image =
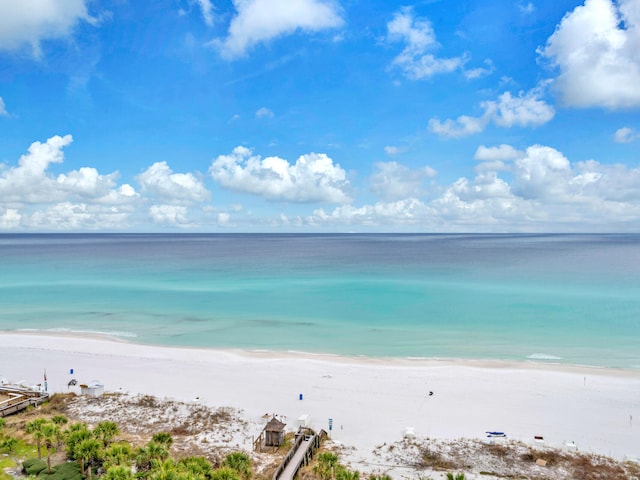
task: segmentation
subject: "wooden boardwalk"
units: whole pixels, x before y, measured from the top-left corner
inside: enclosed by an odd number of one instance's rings
[[[295,443],[289,451],[281,464],[273,475],[273,480],[293,480],[302,466],[308,464],[316,449],[319,448],[321,440],[327,436],[323,429],[319,435],[309,429],[305,429],[301,428],[298,432]]]
[[[17,386],[4,385],[0,387],[0,394],[8,398],[0,401],[0,417],[4,417],[22,410],[31,405],[35,406],[41,404],[49,398],[49,394],[48,393]]]

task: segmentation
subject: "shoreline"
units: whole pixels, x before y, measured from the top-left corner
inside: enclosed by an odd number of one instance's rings
[[[19,330],[0,330],[0,340],[5,336],[51,337],[72,340],[88,340],[158,349],[192,352],[213,352],[259,358],[324,360],[329,362],[397,366],[434,366],[453,365],[483,368],[510,369],[536,369],[588,374],[598,374],[635,377],[640,376],[640,368],[630,367],[611,367],[595,365],[563,363],[554,358],[533,358],[525,357],[521,360],[507,359],[444,357],[407,357],[351,355],[327,352],[312,352],[297,350],[278,350],[223,347],[209,347],[182,345],[173,345],[137,342],[135,337],[123,337],[111,334],[92,331],[66,331],[23,329]]]
[[[471,438],[484,439],[486,431],[505,431],[509,438],[532,444],[535,436],[544,436],[546,446],[561,447],[567,442],[575,442],[579,450],[607,455],[615,458],[640,457],[637,439],[640,426],[640,371],[562,365],[545,363],[432,359],[381,359],[264,351],[226,350],[145,345],[93,336],[57,335],[28,332],[0,332],[0,375],[12,381],[27,380],[29,384],[41,383],[45,368],[50,392],[68,392],[67,383],[72,377],[82,384],[97,380],[104,384],[106,392],[140,394],[239,409],[247,420],[259,423],[265,414],[277,414],[286,419],[287,429],[294,429],[299,416],[310,415],[313,427],[327,429],[328,419],[333,419],[333,440],[355,449],[351,456],[369,458],[375,446],[400,441],[408,427],[418,436],[441,439]]]

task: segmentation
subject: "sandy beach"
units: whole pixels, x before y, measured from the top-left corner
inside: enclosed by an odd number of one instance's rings
[[[333,419],[332,440],[355,449],[354,458],[367,462],[371,452],[377,445],[399,441],[409,427],[418,435],[441,439],[484,438],[486,431],[503,431],[512,439],[532,444],[535,436],[543,436],[545,445],[562,448],[567,442],[575,442],[578,450],[608,455],[618,459],[640,457],[640,372],[524,362],[520,363],[438,360],[371,359],[289,353],[228,351],[147,346],[93,337],[20,333],[0,333],[0,376],[12,382],[41,383],[46,368],[49,392],[67,392],[72,377],[81,383],[99,380],[108,392],[140,393],[183,401],[200,402],[213,407],[232,407],[241,409],[247,420],[259,423],[265,414],[277,414],[285,419],[288,429],[295,430],[298,417],[309,414],[313,428],[329,430],[329,419]]]

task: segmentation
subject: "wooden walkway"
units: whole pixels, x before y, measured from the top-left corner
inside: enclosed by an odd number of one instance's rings
[[[309,429],[300,428],[297,434],[295,443],[289,451],[281,464],[273,475],[273,480],[293,480],[302,466],[308,464],[314,453],[319,447],[321,442],[327,435],[323,429],[319,435]]]
[[[0,386],[0,394],[9,398],[0,402],[0,417],[4,417],[22,410],[31,405],[35,406],[40,404],[49,399],[49,394],[47,393],[16,386],[2,385],[4,386]]]

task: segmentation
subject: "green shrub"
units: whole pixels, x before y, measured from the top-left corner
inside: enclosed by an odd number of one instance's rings
[[[47,465],[45,461],[40,459],[35,458],[31,458],[23,461],[22,466],[23,472],[28,475],[36,475],[47,468]]]
[[[83,480],[79,464],[75,462],[66,462],[52,467],[52,473],[47,475],[46,464],[44,469],[38,476],[38,480]]]

